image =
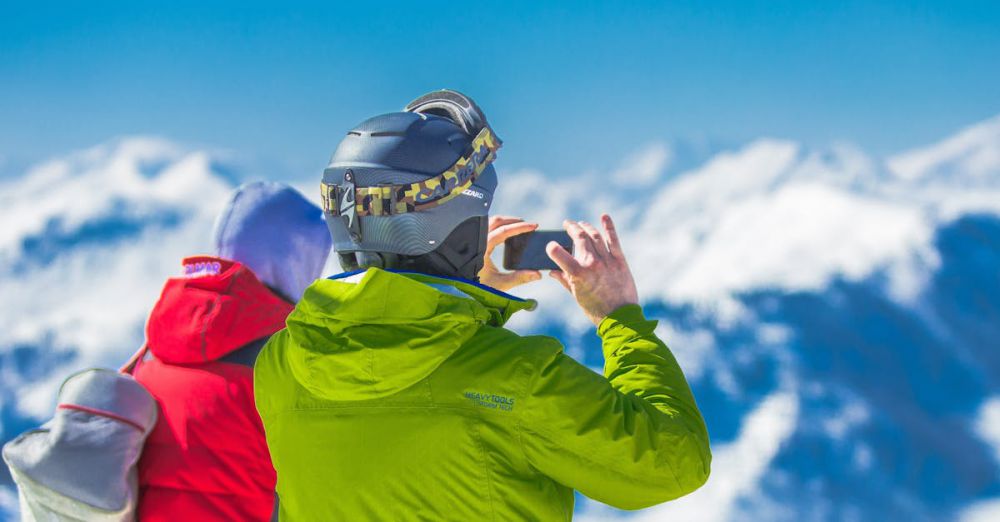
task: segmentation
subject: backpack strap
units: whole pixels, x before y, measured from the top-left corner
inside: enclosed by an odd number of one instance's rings
[[[147,351],[148,344],[144,343],[139,350],[129,358],[123,366],[119,369],[119,373],[126,374],[133,374],[140,361],[143,359]]]

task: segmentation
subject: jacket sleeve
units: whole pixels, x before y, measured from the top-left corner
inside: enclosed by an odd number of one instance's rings
[[[522,445],[529,463],[543,474],[596,500],[623,509],[640,509],[682,496],[703,485],[709,476],[711,456],[706,426],[679,365],[667,347],[654,333],[656,322],[646,320],[639,305],[627,305],[613,312],[598,327],[605,358],[605,377],[601,376],[562,353],[560,345],[543,351],[542,360],[527,390],[521,416]]]

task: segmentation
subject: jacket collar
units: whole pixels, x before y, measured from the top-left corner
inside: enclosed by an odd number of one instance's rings
[[[491,323],[497,326],[501,326],[506,323],[513,314],[521,310],[532,311],[537,308],[537,301],[533,299],[524,299],[480,283],[462,278],[431,275],[413,271],[370,268],[345,272],[331,276],[327,279],[350,283],[357,283],[371,270],[377,270],[400,275],[409,279],[424,283],[446,294],[473,299],[491,312]]]

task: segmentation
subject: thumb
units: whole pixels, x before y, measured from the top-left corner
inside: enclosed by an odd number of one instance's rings
[[[540,271],[534,270],[519,270],[512,273],[513,279],[518,285],[539,280],[541,279],[541,275]]]

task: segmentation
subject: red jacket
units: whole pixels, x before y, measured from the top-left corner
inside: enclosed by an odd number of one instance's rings
[[[147,323],[147,346],[151,354],[136,367],[135,377],[159,401],[159,421],[148,438],[139,463],[140,502],[139,517],[140,521],[269,520],[272,513],[276,476],[268,454],[262,424],[254,405],[252,377],[254,357],[269,336],[284,327],[285,318],[294,307],[266,288],[249,269],[240,264],[218,258],[200,257],[184,260],[186,277],[169,279]]]

